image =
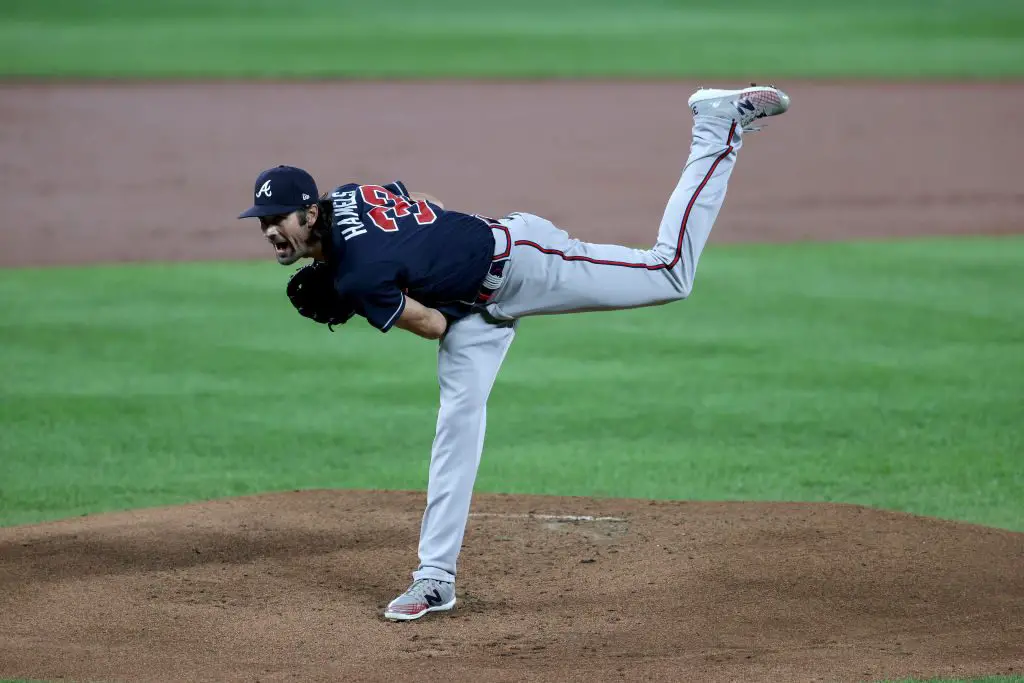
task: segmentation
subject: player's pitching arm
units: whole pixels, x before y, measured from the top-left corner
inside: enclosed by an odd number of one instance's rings
[[[440,311],[423,305],[406,295],[405,300],[405,307],[395,325],[400,328],[411,332],[426,339],[435,340],[440,339],[444,334],[447,328],[447,320]]]

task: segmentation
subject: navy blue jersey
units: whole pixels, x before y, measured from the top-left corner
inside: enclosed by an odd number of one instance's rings
[[[327,260],[334,270],[335,287],[345,302],[378,329],[385,332],[397,321],[405,307],[405,294],[425,305],[439,310],[452,320],[468,315],[492,260],[496,241],[486,221],[473,215],[445,210],[433,203],[412,200],[401,181],[386,185],[345,184],[335,189],[321,205],[331,223],[330,236],[324,243]]]

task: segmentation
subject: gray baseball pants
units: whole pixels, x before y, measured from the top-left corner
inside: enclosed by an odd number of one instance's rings
[[[458,556],[468,519],[473,488],[484,445],[487,400],[522,316],[622,309],[662,304],[686,298],[691,293],[698,261],[722,205],[743,136],[737,124],[728,119],[695,116],[690,152],[678,183],[668,201],[654,246],[647,250],[578,241],[543,218],[523,212],[501,219],[512,245],[503,283],[486,306],[486,313],[477,313],[453,323],[440,344],[438,362],[440,405],[431,456],[426,508],[422,522],[419,547],[419,566],[412,577],[454,581]]]

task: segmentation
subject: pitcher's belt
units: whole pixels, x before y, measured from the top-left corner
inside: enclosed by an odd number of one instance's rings
[[[482,216],[477,216],[489,224],[495,239],[495,248],[491,263],[477,296],[476,305],[486,305],[496,291],[503,285],[505,277],[505,270],[510,260],[513,242],[508,228],[497,220],[487,218]]]

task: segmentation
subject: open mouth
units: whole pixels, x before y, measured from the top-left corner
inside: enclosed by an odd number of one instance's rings
[[[288,254],[291,250],[291,245],[284,238],[278,237],[272,237],[268,239],[274,247],[275,251],[279,256]]]

